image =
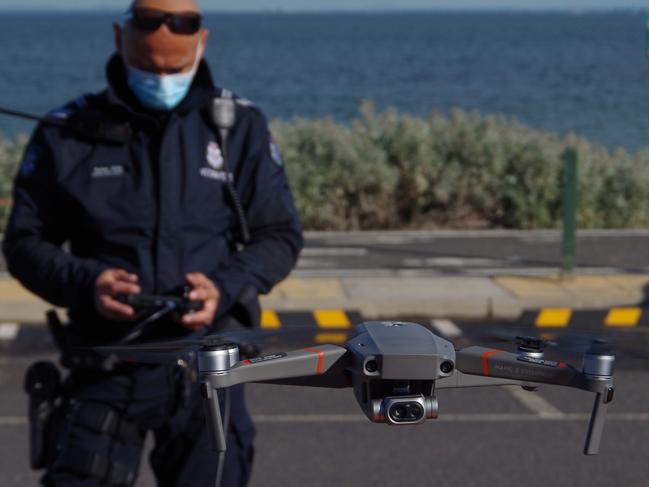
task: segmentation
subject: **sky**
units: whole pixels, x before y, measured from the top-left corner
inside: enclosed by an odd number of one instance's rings
[[[347,10],[370,11],[393,10],[560,10],[572,11],[576,10],[649,9],[649,0],[400,0],[396,2],[387,0],[215,0],[199,0],[205,11],[288,11],[333,11]],[[129,4],[129,0],[0,0],[0,10],[54,10],[117,11],[122,10]]]

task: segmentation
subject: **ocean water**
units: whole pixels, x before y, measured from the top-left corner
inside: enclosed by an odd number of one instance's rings
[[[446,111],[453,107],[512,116],[531,126],[559,133],[573,131],[611,148],[621,146],[633,151],[649,146],[649,60],[645,55],[644,16],[631,13],[599,14],[424,14],[234,15],[209,15],[206,22],[211,34],[207,57],[217,83],[253,100],[272,118],[331,116],[343,122],[353,118],[362,99],[374,99],[381,108],[393,106],[404,112],[425,116],[434,109]],[[113,51],[112,15],[0,14],[0,105],[41,114],[83,93],[103,88],[105,61]],[[0,116],[0,132],[11,137],[31,129],[31,124]]]

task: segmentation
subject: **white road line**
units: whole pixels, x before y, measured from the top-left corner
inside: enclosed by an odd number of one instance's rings
[[[368,250],[366,248],[350,247],[307,247],[302,250],[301,255],[310,257],[321,256],[364,256],[368,254]]]
[[[461,329],[450,320],[438,319],[432,319],[431,322],[431,326],[438,332],[443,336],[449,338],[456,338],[462,336],[463,333]]]
[[[562,418],[567,415],[548,402],[540,395],[536,392],[527,391],[517,386],[507,388],[512,395],[528,409],[542,418],[557,419]]]
[[[365,416],[356,414],[318,414],[304,415],[274,414],[272,415],[253,415],[253,421],[260,424],[267,423],[271,424],[275,423],[279,424],[292,423],[360,423],[369,421]]]
[[[421,267],[388,269],[382,268],[362,268],[352,269],[330,268],[305,268],[305,263],[297,264],[303,267],[293,270],[292,277],[321,278],[372,278],[395,277],[411,277],[426,278],[449,277],[449,275],[436,268]],[[455,278],[464,277],[490,277],[503,275],[508,276],[556,276],[556,268],[551,267],[539,268],[526,268],[509,267],[505,268],[474,268],[464,269],[451,277]],[[624,269],[609,267],[598,268],[579,268],[579,275],[604,275],[624,273]],[[649,267],[636,268],[636,270],[649,273]]]
[[[19,325],[16,323],[0,323],[0,340],[9,341],[15,339],[18,333],[19,329]]]
[[[0,426],[18,426],[27,425],[28,422],[26,417],[18,416],[5,416],[0,418]]]
[[[399,240],[411,239],[416,240],[431,240],[441,238],[477,238],[481,239],[488,238],[509,238],[518,237],[531,238],[554,237],[561,240],[561,230],[505,230],[501,229],[491,230],[452,230],[437,229],[433,230],[427,230],[349,231],[305,231],[306,239],[320,239],[325,240],[332,245],[340,245],[340,242],[365,241],[375,241],[380,238]],[[610,238],[629,237],[640,237],[649,236],[649,229],[628,229],[626,230],[579,230],[580,237],[606,237]]]
[[[461,268],[484,267],[507,267],[512,264],[505,259],[494,259],[475,257],[459,257],[448,256],[444,257],[422,258],[407,258],[402,260],[403,267],[444,267]]]
[[[451,422],[455,423],[474,422],[516,422],[520,421],[529,422],[547,422],[586,421],[590,418],[590,413],[568,413],[557,416],[542,416],[533,414],[477,413],[479,414],[442,414],[435,422]],[[369,421],[365,416],[353,414],[309,415],[253,415],[253,420],[260,424],[287,424],[310,423],[365,423]],[[611,421],[638,422],[649,422],[649,413],[609,413],[606,419]]]
[[[292,277],[327,278],[366,278],[389,277],[393,277],[397,275],[394,271],[387,269],[310,269],[298,268],[291,273]]]
[[[336,269],[338,264],[336,262],[329,260],[300,257],[297,264],[298,268],[323,269]]]
[[[442,415],[432,422],[453,423],[474,423],[478,422],[487,423],[512,422],[553,422],[588,421],[590,413],[568,413],[555,417],[545,417],[533,414],[478,413],[480,414],[450,414]],[[253,420],[259,424],[290,424],[323,423],[369,423],[368,419],[364,416],[356,414],[302,415],[291,415],[274,414],[270,415],[253,415]],[[649,413],[609,413],[606,421],[631,422],[649,422]],[[0,417],[0,426],[27,426],[27,418],[19,416]]]

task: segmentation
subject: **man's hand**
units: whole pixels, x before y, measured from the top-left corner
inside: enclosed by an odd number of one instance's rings
[[[138,284],[138,276],[121,269],[108,269],[100,274],[95,282],[95,306],[100,315],[111,320],[122,321],[131,321],[135,319],[136,313],[132,307],[119,302],[114,298],[119,294],[139,294],[141,290]]]
[[[196,330],[209,326],[213,323],[220,297],[220,293],[214,283],[208,277],[201,273],[192,273],[186,275],[186,281],[193,288],[189,295],[191,301],[203,302],[203,306],[201,310],[193,313],[188,313],[183,316],[181,321],[182,325],[189,329]]]

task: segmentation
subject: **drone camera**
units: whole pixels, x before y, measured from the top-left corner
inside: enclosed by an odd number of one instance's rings
[[[417,396],[389,397],[377,401],[374,422],[384,422],[391,425],[408,425],[421,424],[427,419],[433,419],[437,417],[438,413],[438,404],[436,398],[421,395]]]
[[[388,412],[388,416],[392,422],[396,423],[409,422],[413,422],[418,423],[424,418],[424,408],[417,402],[412,402],[396,403],[391,406]]]

